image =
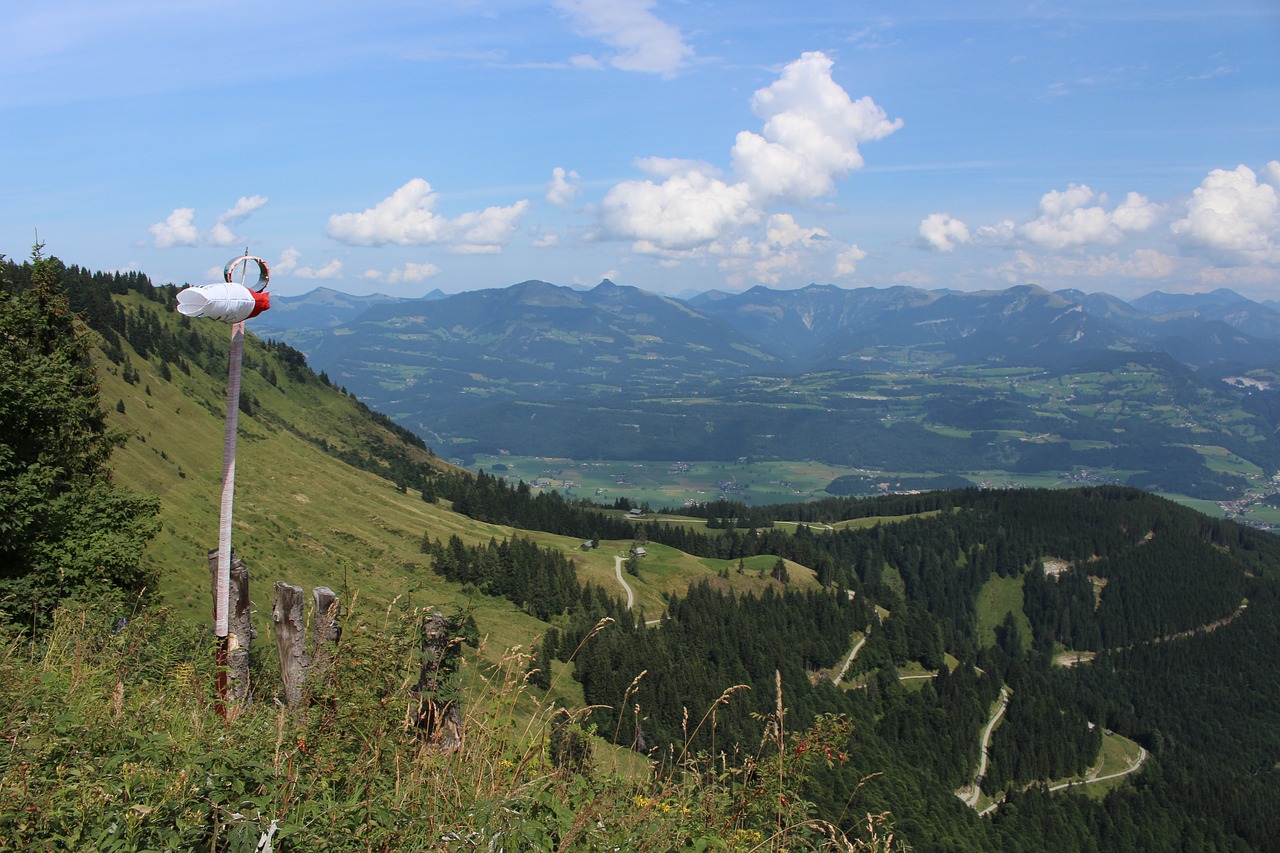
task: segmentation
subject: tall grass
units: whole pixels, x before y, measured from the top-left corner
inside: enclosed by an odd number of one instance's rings
[[[562,708],[526,680],[532,655],[520,648],[466,655],[453,683],[465,710],[463,743],[447,755],[421,739],[412,725],[423,612],[393,605],[383,612],[348,616],[339,648],[305,711],[290,711],[275,701],[271,653],[254,666],[253,701],[231,705],[224,720],[215,713],[211,643],[206,631],[163,609],[138,614],[121,628],[89,608],[59,610],[50,630],[35,641],[13,634],[0,642],[0,850],[273,850],[665,850],[681,848],[735,850],[894,850],[882,816],[869,816],[854,838],[814,816],[800,795],[811,762],[837,760],[848,725],[838,718],[822,718],[808,731],[786,734],[781,694],[762,744],[749,756],[668,754],[674,760],[646,762],[594,735],[590,708]],[[559,725],[581,735],[578,765],[550,746]],[[715,708],[733,698],[733,686],[696,723],[714,728]]]

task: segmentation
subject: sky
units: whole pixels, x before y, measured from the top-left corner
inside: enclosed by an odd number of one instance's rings
[[[22,261],[37,239],[64,262],[94,269],[143,271],[157,283],[207,283],[244,250],[272,264],[271,292],[296,296],[318,287],[407,297],[501,287],[532,279],[585,288],[605,279],[676,297],[712,289],[909,286],[972,291],[1028,284],[1118,295],[1231,289],[1256,299],[1280,298],[1280,4],[1277,0],[865,1],[718,0],[307,0],[45,0],[7,10],[0,73],[0,252]]]

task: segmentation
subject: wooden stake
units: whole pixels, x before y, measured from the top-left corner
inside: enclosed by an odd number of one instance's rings
[[[279,657],[286,704],[291,709],[302,707],[305,696],[304,690],[308,660],[305,649],[305,624],[303,618],[303,593],[302,588],[278,581],[275,585],[276,596],[272,614],[275,625],[276,641]]]

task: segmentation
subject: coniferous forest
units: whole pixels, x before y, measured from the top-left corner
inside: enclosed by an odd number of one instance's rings
[[[601,506],[432,464],[420,439],[361,406],[382,437],[364,446],[309,438],[317,452],[384,477],[389,491],[421,490],[421,499],[469,526],[411,531],[425,571],[469,596],[495,602],[539,626],[517,680],[530,699],[492,701],[496,715],[543,707],[560,677],[581,690],[581,740],[566,764],[564,725],[492,760],[522,785],[559,780],[529,822],[562,827],[529,842],[529,849],[587,849],[594,804],[623,783],[593,777],[585,743],[635,756],[642,784],[676,779],[688,803],[719,803],[695,832],[640,792],[620,797],[660,824],[643,846],[759,850],[787,807],[857,837],[873,814],[897,841],[874,849],[1053,851],[1271,851],[1280,841],[1280,571],[1278,537],[1126,487],[1004,491],[965,489],[761,507],[722,500],[679,512],[705,523],[667,524],[662,511],[631,520],[622,506]],[[0,762],[0,846],[54,846],[52,825],[6,803],[106,767],[94,790],[107,790],[144,763],[159,802],[194,785],[189,808],[162,829],[144,825],[157,806],[129,800],[138,841],[127,843],[102,827],[85,849],[239,849],[234,833],[209,835],[198,822],[242,808],[184,763],[181,744],[148,751],[146,736],[50,711],[61,660],[87,665],[66,650],[68,607],[87,625],[128,600],[131,624],[87,635],[112,662],[103,701],[119,717],[136,685],[125,674],[132,658],[172,678],[177,651],[198,644],[198,629],[171,618],[138,558],[159,529],[159,501],[115,481],[107,461],[124,439],[107,429],[93,353],[125,378],[225,371],[224,357],[171,313],[174,292],[135,274],[94,274],[35,253],[30,264],[4,263],[0,316],[0,586],[6,654],[0,657],[0,681],[19,714],[5,723],[10,755]],[[396,741],[406,678],[375,674],[390,660],[410,659],[416,640],[392,625],[390,604],[383,629],[353,629],[331,685],[288,737],[284,715],[259,720],[263,766],[290,744],[299,768],[323,753],[325,766],[375,768],[342,793],[352,833],[333,849],[396,849],[398,814],[430,823],[431,809],[402,798],[376,821],[369,806],[414,758],[387,751],[367,730]],[[661,613],[630,610],[615,588],[583,580],[572,552],[545,533],[573,542],[638,540],[706,561],[720,571],[663,597]],[[292,377],[343,396],[287,345],[268,342],[247,363],[273,388]],[[526,801],[501,791],[456,809],[478,834],[455,834],[459,850]],[[236,795],[284,814],[298,782],[291,769],[263,775]],[[269,402],[249,394],[241,411],[302,436],[306,425],[275,423]],[[115,797],[86,796],[58,819],[109,812]],[[314,815],[287,825],[278,850],[319,833]],[[1109,752],[1129,748],[1131,766],[1106,784],[1078,784],[1124,763]],[[93,752],[124,736],[135,737],[136,757]],[[793,788],[767,787],[794,765]],[[761,791],[778,802],[760,818]],[[419,566],[404,566],[405,587]],[[734,585],[749,570],[754,585]]]

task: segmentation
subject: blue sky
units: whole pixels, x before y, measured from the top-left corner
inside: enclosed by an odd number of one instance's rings
[[[7,11],[0,78],[0,252],[25,259],[37,231],[52,255],[93,269],[140,269],[159,282],[204,283],[245,247],[273,264],[272,292],[294,295],[319,287],[407,296],[505,286],[530,278],[586,287],[604,278],[667,294],[828,283],[846,287],[907,285],[974,290],[1028,283],[1134,297],[1153,290],[1186,292],[1228,287],[1255,298],[1280,298],[1280,6],[1275,0],[1040,2],[702,2],[698,0],[468,0],[266,3],[231,0],[46,0]]]

